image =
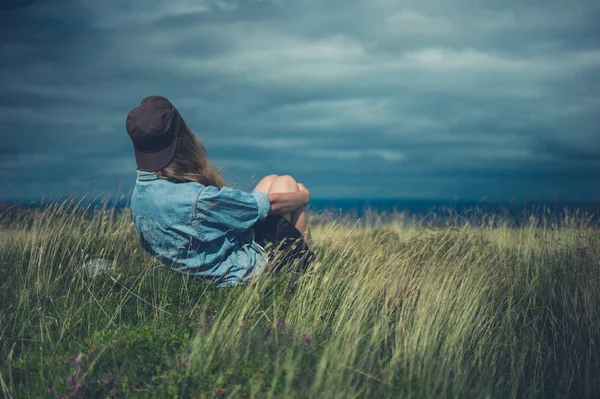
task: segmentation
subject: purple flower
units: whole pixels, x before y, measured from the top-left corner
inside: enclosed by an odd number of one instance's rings
[[[203,330],[204,333],[208,333],[209,331],[208,327],[204,327]]]
[[[308,344],[310,344],[312,341],[311,337],[309,336],[311,335],[303,334],[304,338],[304,341]]]
[[[296,271],[294,271],[293,276],[294,276],[294,280],[297,280],[299,277],[299,273]]]
[[[285,326],[285,322],[283,320],[279,320],[278,322],[278,326],[280,327],[284,327]]]
[[[114,388],[110,390],[109,391],[108,393],[110,397],[113,397],[117,395],[117,389]]]
[[[289,287],[292,288],[296,287],[295,286],[295,284],[293,283],[289,283]]]

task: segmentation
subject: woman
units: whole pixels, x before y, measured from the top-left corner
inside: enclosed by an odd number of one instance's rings
[[[262,179],[251,193],[226,187],[222,176],[208,164],[206,150],[203,144],[189,129],[176,108],[163,96],[151,96],[142,100],[141,105],[129,112],[126,122],[126,129],[133,143],[137,167],[137,178],[131,200],[131,210],[140,246],[155,256],[164,264],[178,271],[211,279],[220,287],[234,286],[261,273],[271,259],[279,268],[294,264],[297,271],[305,270],[314,257],[305,206],[310,200],[310,192],[290,176],[269,175]]]

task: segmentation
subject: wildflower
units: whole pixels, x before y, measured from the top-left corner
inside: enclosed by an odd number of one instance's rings
[[[294,280],[297,280],[299,277],[299,273],[296,271],[294,271],[293,276],[294,276]]]
[[[189,359],[189,356],[186,354],[183,355],[183,360],[186,361]]]
[[[308,344],[310,344],[312,341],[311,336],[307,334],[303,334],[304,338],[304,341]]]
[[[116,396],[118,391],[116,391],[118,390],[114,388],[110,390],[109,389],[108,395],[109,393],[109,397],[114,397]]]
[[[71,376],[67,381],[67,388],[72,391],[73,389],[74,391],[74,385],[75,381],[74,376]]]
[[[204,327],[203,330],[204,333],[208,333],[209,331],[208,327]]]
[[[113,375],[109,372],[110,373],[105,373],[104,376],[103,382],[106,383],[107,383],[113,380]]]
[[[192,347],[191,349],[191,346],[186,346],[186,350],[189,351],[191,351]]]
[[[283,320],[279,320],[278,322],[278,326],[280,327],[284,327],[285,326],[285,322]]]
[[[292,288],[296,287],[295,286],[295,284],[293,283],[289,283],[289,287]]]

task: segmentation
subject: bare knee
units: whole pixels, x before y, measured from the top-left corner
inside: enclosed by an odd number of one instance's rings
[[[276,180],[279,176],[275,174],[271,174],[266,176],[258,183],[254,189],[256,191],[261,191],[267,193],[269,192],[271,186]]]
[[[269,193],[273,193],[280,192],[278,193],[287,192],[296,192],[299,190],[298,185],[296,181],[292,176],[288,175],[283,175],[276,178],[274,182],[272,183],[270,188]]]

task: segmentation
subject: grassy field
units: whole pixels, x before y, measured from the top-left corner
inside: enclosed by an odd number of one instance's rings
[[[66,397],[327,398],[381,397],[430,398],[600,398],[600,230],[586,215],[566,214],[557,219],[532,218],[516,229],[507,222],[490,217],[445,227],[428,228],[427,223],[389,215],[373,218],[368,226],[312,215],[313,239],[318,260],[308,274],[264,275],[248,286],[219,291],[205,282],[167,270],[148,254],[140,252],[129,213],[103,209],[91,217],[82,209],[68,210],[61,204],[2,221],[0,231],[0,390],[5,398]],[[92,257],[116,260],[116,269],[110,274],[89,278],[80,266]]]

